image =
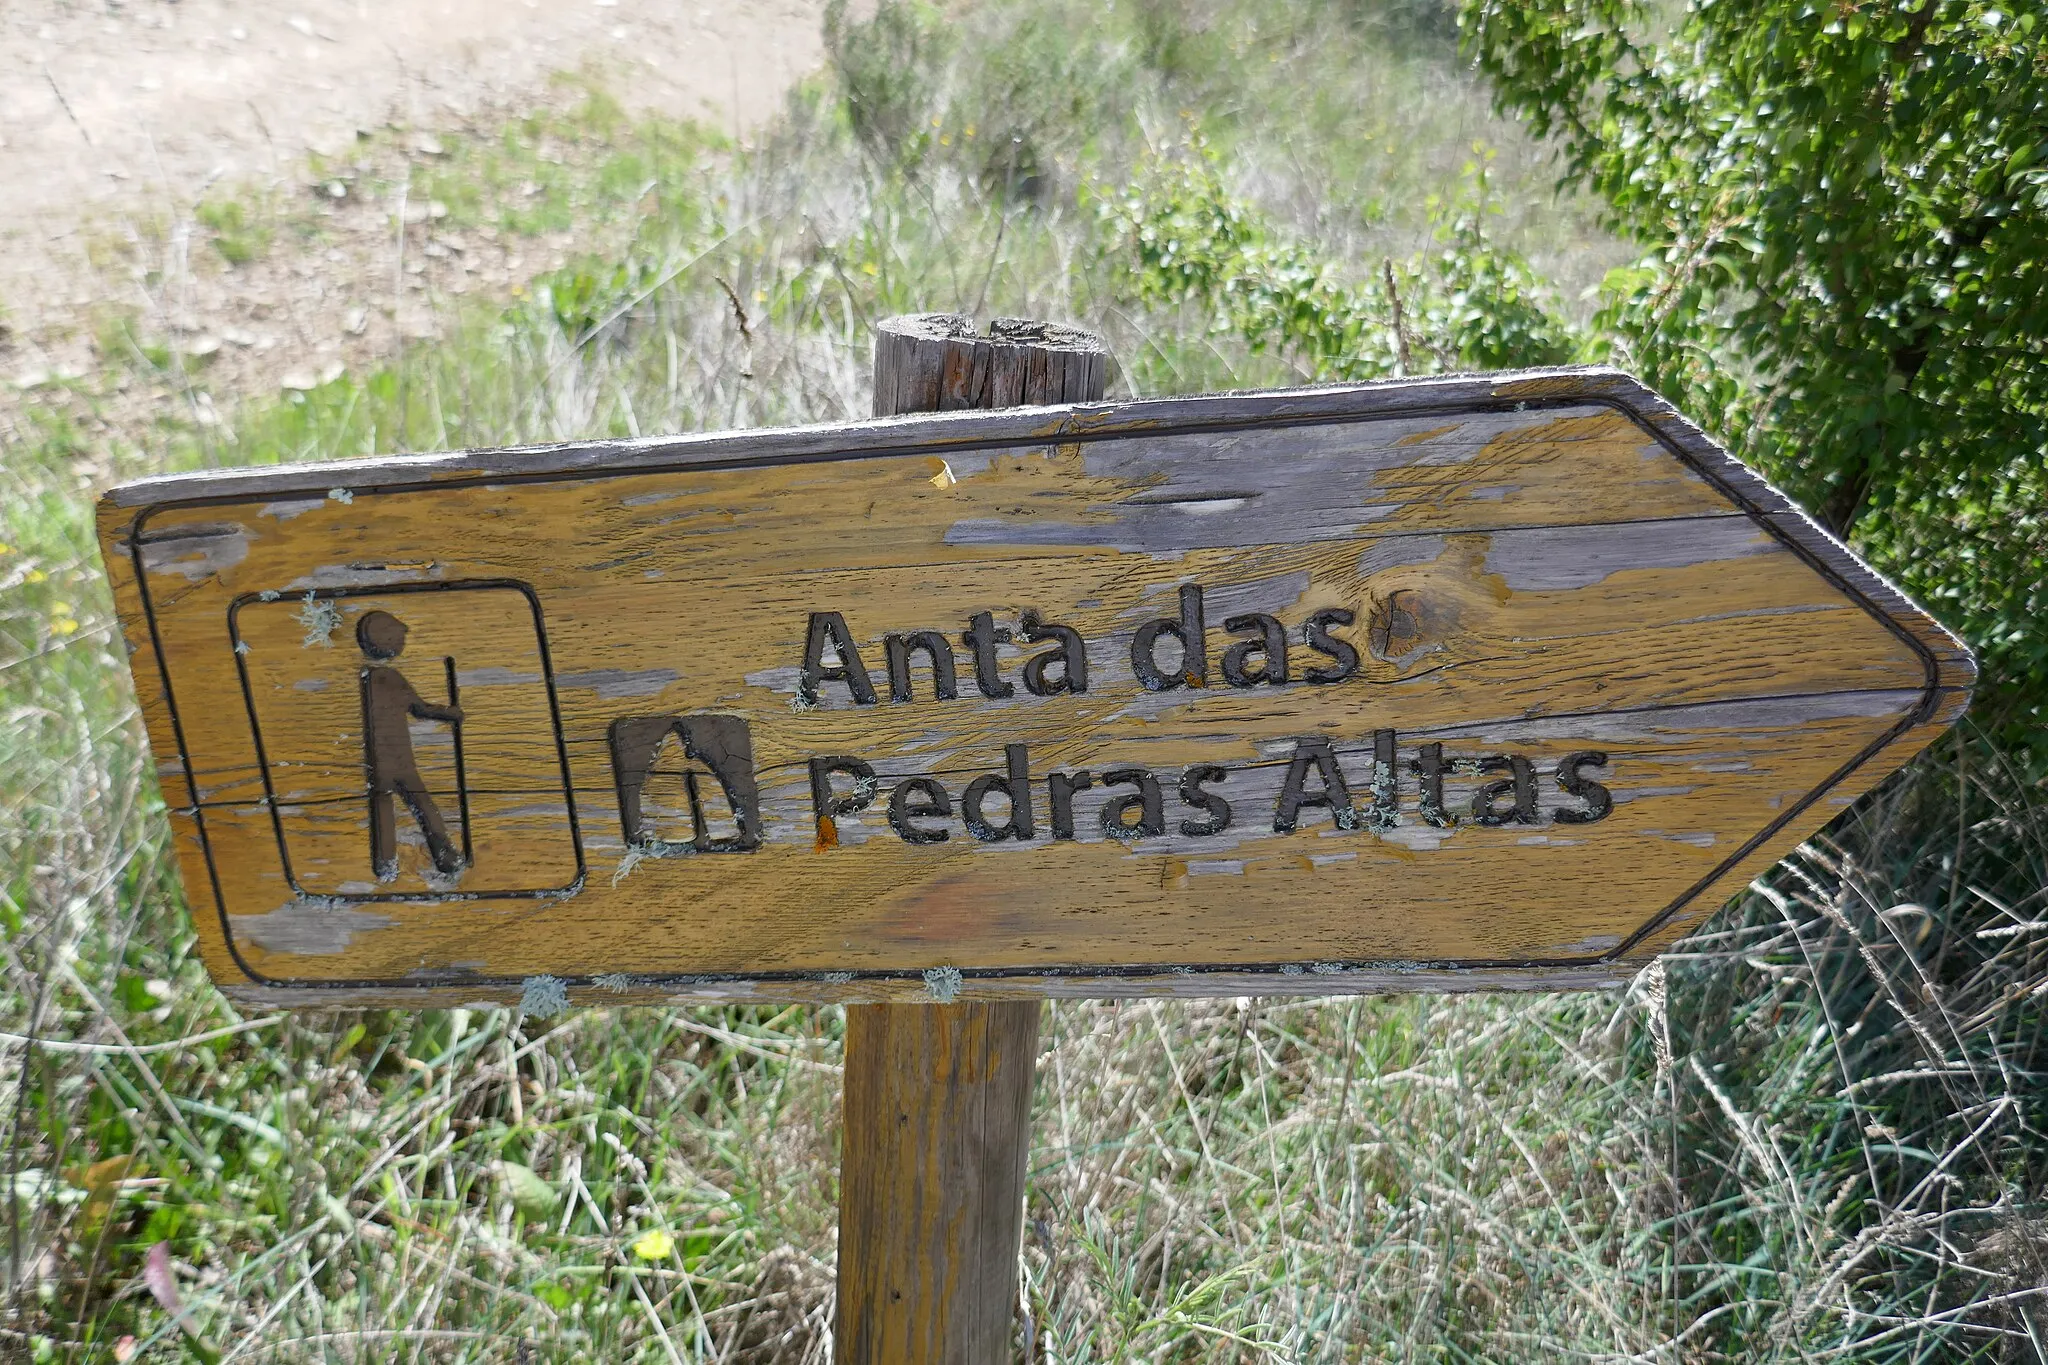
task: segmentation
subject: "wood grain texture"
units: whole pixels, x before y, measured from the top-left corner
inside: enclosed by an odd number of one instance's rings
[[[1967,650],[1765,484],[1625,375],[1575,370],[995,413],[958,412],[822,428],[225,472],[126,485],[102,503],[102,534],[209,968],[243,998],[280,1001],[502,1002],[544,972],[587,999],[914,999],[928,969],[959,969],[962,997],[1577,985],[1623,977],[1953,722],[1975,678]],[[413,686],[438,704],[454,659],[474,865],[437,885],[423,841],[402,842],[396,883],[370,877],[355,620],[376,609],[408,622]],[[627,848],[609,728],[622,717],[740,717],[760,784],[761,845],[742,855],[688,855],[690,772],[680,736],[654,767],[647,798],[661,849]],[[1325,806],[1278,834],[1274,812],[1299,740],[1324,739],[1364,813],[1381,730],[1396,732],[1398,824],[1339,828]],[[997,648],[1007,698],[982,697],[962,634],[977,612],[1016,633],[1028,609],[1085,637],[1089,690],[1040,698],[1022,687],[1023,641]],[[1428,826],[1411,764],[1429,743],[1465,765],[1446,778],[1446,806],[1468,812],[1487,758],[1523,756],[1536,776],[1536,824]],[[1157,837],[1104,838],[1100,781],[1075,797],[1076,840],[1051,839],[1049,775],[1121,768],[1157,774],[1168,819]],[[1132,670],[1132,642],[1196,583],[1205,593],[1207,686],[1148,692]],[[1035,838],[983,843],[958,818],[966,786],[1027,751]],[[810,612],[839,612],[880,693],[871,707],[830,681],[809,708],[797,696]],[[1229,618],[1257,612],[1284,623],[1295,681],[1238,689],[1220,677]],[[877,772],[878,798],[819,838],[807,762],[859,755]],[[925,631],[950,640],[960,695],[937,702],[924,655],[915,655],[913,703],[888,701],[884,637]],[[940,782],[956,808],[946,843],[907,844],[885,817],[891,787],[914,776]],[[1204,762],[1225,766],[1234,824],[1217,835],[1182,835],[1178,777]],[[1341,608],[1359,668],[1341,684],[1302,683],[1304,622]],[[1614,806],[1597,824],[1565,825],[1557,765],[1590,749]],[[422,778],[444,804],[457,798],[450,728],[421,719],[413,732]]]
[[[1033,999],[936,1005],[926,1002],[856,1006],[849,1011],[845,1058],[835,1359],[842,1365],[964,1365],[1007,1358],[1017,1293],[1018,1253],[1030,1140],[1030,1115],[1042,1004]],[[994,341],[973,336],[970,320],[945,314],[888,319],[878,329],[874,380],[877,414],[1104,397],[1107,349],[1094,335],[1049,324],[1001,318],[991,325]]]
[[[847,1010],[835,1359],[844,1365],[975,1365],[1008,1359],[1017,1300],[1017,1266],[1041,1005],[1035,1001],[944,1005],[855,1004]]]
[[[993,318],[985,335],[978,333],[971,317],[949,314],[919,314],[894,317],[878,323],[874,361],[874,408],[875,416],[1099,401],[1104,396],[1108,374],[1108,349],[1100,337],[1084,330],[1035,319]]]

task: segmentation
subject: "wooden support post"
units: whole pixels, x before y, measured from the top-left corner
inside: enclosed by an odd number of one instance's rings
[[[836,1356],[841,1365],[996,1365],[1007,1360],[1017,1297],[1018,1258],[1041,1004],[1034,1001],[942,1005],[849,1005],[845,1049]]]
[[[1042,1005],[1032,1002],[849,1006],[845,1047],[836,1352],[838,1365],[994,1365],[1007,1360],[1015,1305],[1031,1104]],[[1099,400],[1107,387],[1107,349],[1093,334],[1049,323],[997,318],[983,337],[964,316],[929,314],[892,318],[879,327],[874,361],[875,415]]]

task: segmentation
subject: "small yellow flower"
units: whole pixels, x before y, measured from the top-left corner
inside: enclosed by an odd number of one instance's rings
[[[663,1229],[654,1229],[645,1233],[632,1243],[632,1251],[638,1259],[649,1262],[667,1260],[673,1252],[675,1244],[672,1235]]]

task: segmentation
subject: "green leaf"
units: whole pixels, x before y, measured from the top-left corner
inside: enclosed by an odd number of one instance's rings
[[[518,1212],[530,1221],[539,1221],[547,1218],[558,1206],[560,1198],[556,1190],[530,1167],[517,1162],[499,1161],[495,1168],[496,1181]]]
[[[125,1010],[133,1014],[146,1013],[159,1007],[163,1003],[151,993],[148,980],[140,975],[124,974],[118,980],[113,994]]]

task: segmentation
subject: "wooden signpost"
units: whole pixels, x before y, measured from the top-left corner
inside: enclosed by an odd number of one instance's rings
[[[231,997],[287,1005],[809,1000],[903,1006],[849,1011],[841,1359],[990,1360],[1013,1300],[1023,1133],[1040,998],[1582,987],[1619,983],[1959,716],[1975,674],[1959,642],[1649,392],[1619,373],[1589,368],[1137,402],[1100,402],[1106,356],[1087,336],[1021,323],[978,339],[956,319],[891,323],[877,358],[879,420],[852,425],[175,475],[114,489],[100,526],[206,962]],[[991,1327],[949,1327],[933,1303],[980,1301]]]

